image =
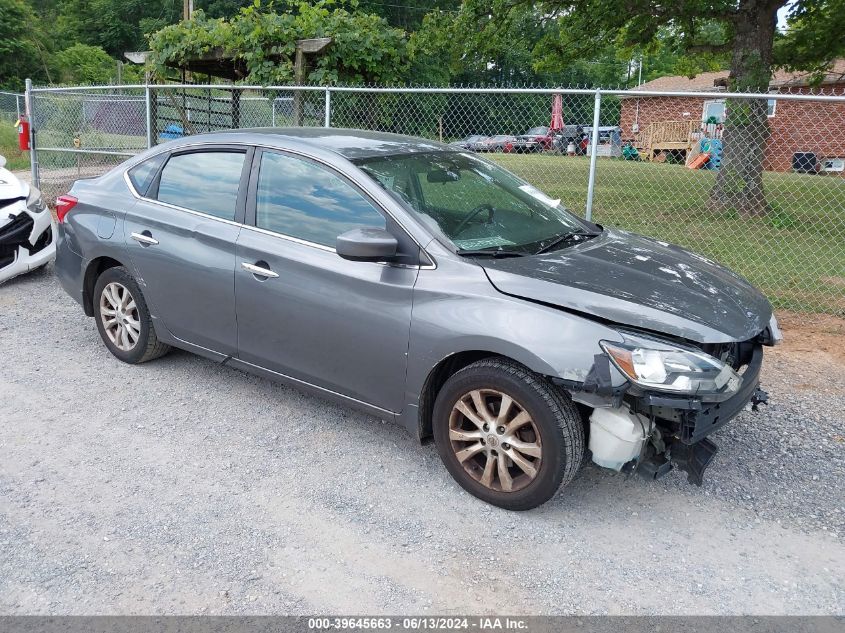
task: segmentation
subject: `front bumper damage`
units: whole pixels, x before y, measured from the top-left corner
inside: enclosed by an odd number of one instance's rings
[[[701,486],[704,472],[718,450],[717,445],[707,437],[724,426],[749,406],[756,411],[760,405],[768,403],[768,394],[760,388],[759,379],[762,367],[763,353],[762,346],[758,345],[753,350],[751,360],[742,373],[743,383],[739,390],[730,398],[721,402],[704,402],[700,399],[692,397],[680,398],[648,393],[636,398],[636,407],[641,414],[654,418],[659,426],[668,427],[672,434],[672,440],[667,449],[668,457],[658,454],[656,450],[636,466],[635,470],[645,476],[655,478],[668,471],[667,463],[673,462],[683,471],[687,473],[689,482]]]
[[[759,341],[747,344],[742,363],[737,362],[743,381],[739,390],[729,398],[718,401],[707,401],[695,396],[678,396],[643,390],[629,383],[614,387],[611,383],[611,362],[606,354],[595,354],[593,366],[584,382],[579,384],[560,379],[552,380],[569,391],[575,401],[589,407],[626,407],[633,413],[643,416],[652,422],[651,431],[639,457],[622,467],[625,472],[638,474],[650,479],[656,479],[666,474],[676,467],[686,473],[690,483],[702,486],[704,472],[719,449],[708,437],[749,407],[756,411],[760,405],[768,403],[768,394],[760,388],[759,380],[763,362],[763,345]]]
[[[49,211],[33,212],[26,208],[24,200],[0,202],[6,208],[0,208],[0,261],[0,283],[46,264],[55,256],[55,224]]]

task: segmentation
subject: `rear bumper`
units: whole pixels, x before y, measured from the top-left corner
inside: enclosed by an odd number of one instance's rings
[[[79,304],[83,305],[84,269],[82,256],[76,253],[70,248],[69,243],[64,233],[64,229],[60,224],[56,246],[56,261],[55,266],[56,274],[64,290]]]

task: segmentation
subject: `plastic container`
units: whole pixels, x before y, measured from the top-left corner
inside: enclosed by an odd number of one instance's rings
[[[651,422],[647,418],[632,413],[625,406],[617,409],[607,408],[596,408],[590,416],[590,427],[589,448],[592,453],[592,459],[597,465],[617,471],[620,471],[624,464],[640,456],[642,446],[651,432]]]
[[[720,169],[723,148],[722,141],[718,139],[705,138],[700,140],[700,150],[710,154],[710,158],[704,166],[704,169],[712,170],[716,170]]]

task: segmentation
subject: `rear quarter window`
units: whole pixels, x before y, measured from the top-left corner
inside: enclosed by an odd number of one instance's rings
[[[152,157],[136,165],[128,170],[128,176],[134,188],[139,195],[145,196],[159,168],[167,156],[163,153]]]

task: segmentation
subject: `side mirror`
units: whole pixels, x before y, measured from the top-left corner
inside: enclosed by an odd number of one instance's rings
[[[361,261],[378,262],[391,260],[395,257],[398,247],[398,242],[396,238],[384,229],[372,228],[359,228],[348,231],[337,237],[336,246],[336,252],[342,258],[353,261]]]

